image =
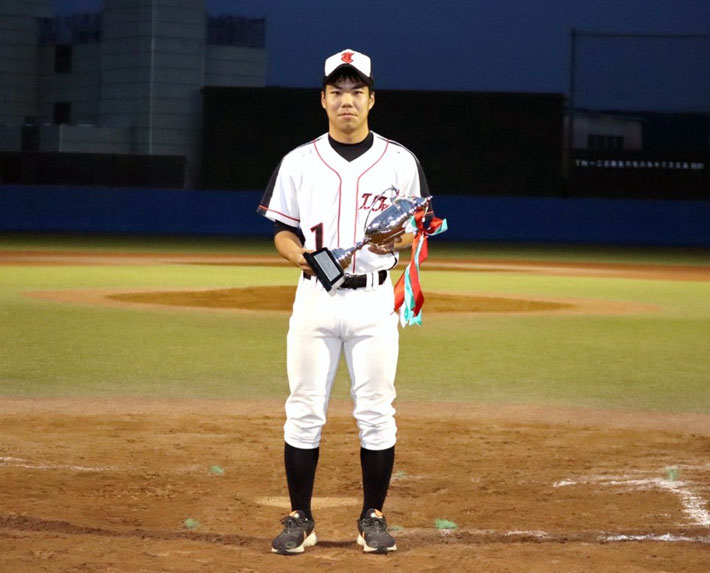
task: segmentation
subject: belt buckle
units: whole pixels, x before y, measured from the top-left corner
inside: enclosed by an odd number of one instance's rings
[[[357,280],[360,275],[351,275],[347,274],[345,278],[342,284],[341,283],[341,288],[351,289],[355,289],[359,288],[358,283],[357,285]]]

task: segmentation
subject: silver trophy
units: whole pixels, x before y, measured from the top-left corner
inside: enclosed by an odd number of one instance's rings
[[[353,246],[345,249],[341,248],[331,249],[323,248],[310,253],[305,253],[304,257],[320,282],[328,292],[334,291],[341,285],[345,278],[345,268],[349,265],[355,253],[368,244],[385,245],[404,233],[407,222],[418,211],[427,208],[432,197],[396,197],[386,209],[366,225],[364,238]]]

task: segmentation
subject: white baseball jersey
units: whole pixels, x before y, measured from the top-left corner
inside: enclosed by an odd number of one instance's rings
[[[333,149],[326,134],[288,153],[281,162],[264,195],[258,212],[270,219],[301,230],[306,250],[315,250],[322,247],[347,249],[363,239],[365,226],[369,220],[385,209],[396,196],[430,196],[416,156],[399,144],[373,133],[373,143],[369,150],[350,163]],[[356,253],[346,273],[361,274],[393,268],[397,262],[397,254],[378,255],[365,248]]]
[[[398,351],[398,317],[394,310],[394,295],[391,280],[380,281],[377,271],[390,270],[397,262],[397,254],[378,255],[364,248],[356,252],[346,273],[370,277],[365,288],[354,289],[340,288],[331,295],[327,293],[317,279],[301,275],[294,302],[287,339],[287,366],[290,394],[286,402],[285,442],[294,447],[306,449],[319,447],[331,389],[341,354],[345,356],[352,383],[351,393],[362,447],[371,450],[383,450],[395,445],[397,428],[394,417],[395,379]],[[306,249],[350,247],[362,239],[367,222],[387,207],[396,196],[429,196],[426,182],[416,157],[401,145],[374,134],[359,145],[350,162],[338,153],[325,133],[313,141],[297,148],[285,156],[269,182],[258,211],[269,219],[300,230]]]

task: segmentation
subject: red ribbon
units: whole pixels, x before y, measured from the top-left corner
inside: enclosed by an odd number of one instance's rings
[[[410,282],[415,301],[415,305],[413,311],[413,316],[417,316],[421,310],[424,303],[424,297],[419,278],[419,265],[428,258],[428,235],[435,234],[443,224],[443,220],[435,217],[431,217],[426,228],[424,224],[425,214],[425,210],[421,210],[414,214],[414,219],[417,230],[413,241],[411,247],[412,256],[405,271],[398,280],[394,288],[395,302],[395,312],[397,312],[404,302],[405,292],[405,275],[409,275]],[[419,249],[419,242],[423,243]]]

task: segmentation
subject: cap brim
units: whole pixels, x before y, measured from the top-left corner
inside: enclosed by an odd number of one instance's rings
[[[343,63],[334,69],[329,75],[324,77],[323,82],[324,85],[328,83],[332,77],[336,75],[344,69],[349,69],[353,71],[364,83],[370,87],[374,86],[373,85],[373,79],[365,75],[361,71],[351,64]]]

